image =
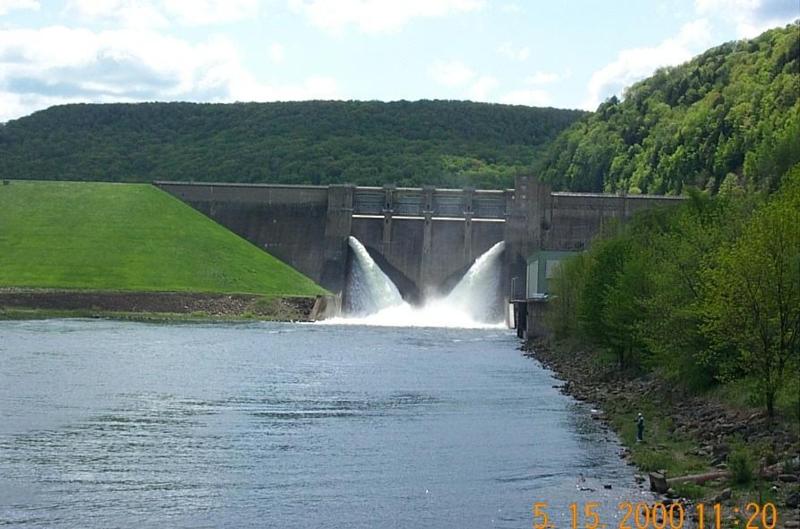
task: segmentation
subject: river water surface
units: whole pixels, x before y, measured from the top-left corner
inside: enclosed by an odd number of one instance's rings
[[[604,522],[614,528],[618,501],[644,498],[633,481],[633,471],[619,459],[617,441],[592,418],[590,409],[560,394],[550,373],[522,355],[510,331],[277,324],[162,325],[81,320],[0,323],[0,525],[28,527],[117,527],[444,528],[531,527],[533,502],[544,501],[557,529],[570,529],[568,503],[599,501]]]

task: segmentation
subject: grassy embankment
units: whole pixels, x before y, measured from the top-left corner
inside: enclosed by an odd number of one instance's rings
[[[218,300],[223,295],[238,295],[234,308],[244,315],[283,318],[276,300],[282,298],[312,297],[327,293],[308,278],[169,195],[149,185],[97,183],[12,181],[0,187],[0,289],[6,293],[24,290],[117,293],[124,298],[124,293],[179,293]],[[64,311],[51,307],[31,307],[27,310],[0,307],[0,317],[64,315]],[[84,316],[95,312],[89,306],[73,313]],[[201,312],[194,315],[201,318],[210,316]],[[134,309],[116,312],[138,312]]]

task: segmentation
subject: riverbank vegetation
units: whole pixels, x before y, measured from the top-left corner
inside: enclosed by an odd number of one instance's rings
[[[671,193],[687,195],[688,200],[678,209],[646,212],[626,226],[609,226],[588,252],[565,263],[554,280],[553,325],[556,336],[573,336],[606,352],[622,370],[656,372],[690,390],[706,390],[720,385],[735,386],[737,398],[762,405],[770,417],[778,413],[800,419],[800,358],[800,154],[800,21],[768,31],[754,39],[733,42],[711,49],[682,66],[662,70],[627,89],[623,102],[612,97],[594,114],[561,134],[543,163],[543,176],[557,186],[577,190]]]
[[[690,391],[707,391],[723,386],[735,387],[738,403],[762,406],[769,416],[779,415],[800,422],[800,164],[786,174],[778,192],[768,196],[733,187],[714,197],[697,191],[678,209],[645,212],[626,225],[609,227],[584,255],[564,262],[552,282],[551,321],[556,339],[569,337],[597,347],[624,372],[637,373],[653,372]]]
[[[573,190],[683,194],[686,202],[673,208],[642,212],[626,225],[608,224],[586,252],[564,261],[550,282],[548,325],[552,333],[550,342],[533,344],[534,354],[569,380],[564,391],[596,404],[629,448],[630,459],[645,471],[666,470],[669,476],[725,472],[723,479],[673,482],[673,495],[728,501],[749,497],[761,502],[769,500],[795,514],[800,494],[796,483],[800,464],[800,72],[800,22],[747,41],[732,42],[706,52],[685,65],[663,70],[630,88],[622,101],[612,97],[595,114],[571,127],[558,138],[541,165],[544,177],[558,187]],[[648,419],[646,443],[635,443],[634,417],[642,411]]]
[[[120,292],[176,292],[229,294],[234,293],[276,297],[312,297],[327,293],[305,276],[169,195],[150,185],[133,184],[10,181],[0,189],[0,289],[61,289]]]
[[[469,186],[487,188],[511,187],[516,174],[529,174],[542,148],[570,124],[588,113],[583,111],[454,101],[431,101],[395,102],[322,101],[218,104],[170,103],[124,104],[80,104],[55,107],[0,125],[0,178],[27,178],[43,180],[92,180],[138,182],[162,180],[313,184],[410,185]]]
[[[796,507],[799,493],[796,484],[800,446],[800,163],[781,178],[778,191],[769,195],[735,186],[724,188],[717,196],[694,190],[679,207],[645,212],[626,225],[609,226],[587,252],[563,262],[552,281],[549,320],[554,342],[539,346],[538,358],[553,362],[573,385],[572,395],[597,403],[630,449],[631,460],[645,471],[665,470],[672,476],[727,470],[735,498],[766,494],[781,506]],[[713,499],[726,485],[718,479],[700,485],[688,481],[676,483],[672,494]],[[648,419],[648,443],[640,444],[634,441],[634,416],[642,411]]]

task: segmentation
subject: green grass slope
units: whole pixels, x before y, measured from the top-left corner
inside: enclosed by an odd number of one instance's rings
[[[0,287],[58,288],[125,291],[197,292],[212,293],[246,293],[273,296],[308,296],[325,293],[323,289],[303,275],[174,198],[150,185],[134,184],[12,181],[9,185],[0,185]]]

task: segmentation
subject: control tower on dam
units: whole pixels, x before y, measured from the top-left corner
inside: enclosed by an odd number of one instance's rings
[[[612,220],[625,220],[638,210],[676,203],[679,197],[552,192],[548,186],[531,177],[517,177],[514,189],[490,190],[395,187],[361,187],[345,185],[305,186],[262,184],[154,182],[161,188],[310,277],[332,292],[341,293],[345,287],[350,257],[348,237],[353,236],[361,242],[375,261],[397,286],[405,298],[414,301],[429,295],[446,292],[455,285],[476,258],[500,241],[505,241],[501,284],[507,298],[524,297],[528,256],[541,251],[572,252],[584,250],[604,224]]]

